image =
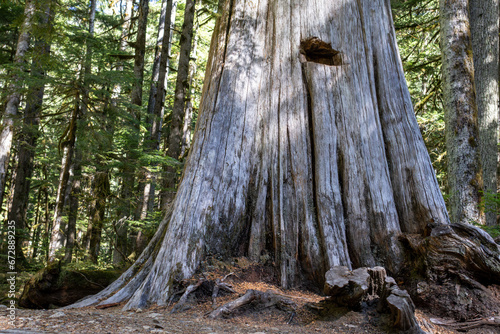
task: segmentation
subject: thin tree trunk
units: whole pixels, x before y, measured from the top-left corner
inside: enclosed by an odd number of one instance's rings
[[[40,240],[41,224],[40,222],[41,218],[41,208],[40,210],[42,195],[42,190],[43,189],[39,188],[38,193],[35,212],[35,218],[33,228],[32,250],[31,255],[31,259],[34,260],[38,254],[38,245]]]
[[[128,301],[124,309],[144,307],[152,303],[165,305],[173,291],[173,281],[193,276],[206,254],[213,254],[224,258],[246,256],[258,261],[264,252],[270,254],[282,286],[286,288],[308,283],[323,287],[325,273],[331,266],[342,265],[349,267],[383,265],[392,273],[398,272],[404,259],[399,237],[403,232],[423,234],[428,223],[449,224],[446,208],[426,149],[416,121],[398,53],[389,1],[382,0],[363,0],[346,2],[313,0],[287,2],[275,0],[252,1],[223,0],[213,37],[195,137],[175,200],[153,239],[135,264],[114,283],[97,295],[74,306]]]
[[[66,135],[62,140],[63,154],[56,198],[56,202],[54,212],[52,228],[49,247],[49,253],[48,257],[49,261],[54,261],[60,256],[59,251],[63,248],[66,237],[63,228],[63,211],[65,202],[66,192],[68,185],[70,168],[71,166],[76,137],[78,111],[79,107],[78,97],[77,97],[70,119]]]
[[[131,216],[132,207],[131,203],[131,199],[133,195],[133,188],[135,181],[134,169],[131,164],[126,163],[122,171],[123,175],[121,191],[121,201],[118,213],[118,225],[116,228],[116,245],[117,249],[113,252],[113,264],[123,263],[125,254],[127,253],[127,219],[122,218]],[[136,106],[142,106],[142,98],[144,71],[144,61],[146,41],[148,10],[149,12],[148,1],[141,1],[139,9],[139,18],[138,29],[135,46],[134,77],[134,83],[131,94],[131,103]],[[132,121],[130,125],[132,130],[131,139],[130,152],[127,152],[127,160],[133,162],[137,159],[137,155],[133,152],[138,148],[139,143],[138,138],[140,130],[138,126],[139,117],[137,109],[131,108],[129,111]],[[164,14],[162,8],[162,16]]]
[[[91,204],[90,217],[92,229],[89,238],[89,258],[92,262],[97,263],[100,249],[100,245],[103,225],[104,223],[106,203],[110,188],[109,179],[109,175],[107,171],[97,171],[94,176],[94,179],[92,183],[92,195],[93,199]]]
[[[44,226],[44,231],[42,243],[42,248],[44,252],[45,256],[46,262],[48,262],[49,254],[49,250],[51,235],[51,229],[52,231],[51,224],[50,216],[49,199],[47,187],[44,187],[45,199],[45,205]],[[44,172],[45,176],[47,176],[47,173],[45,169]],[[47,177],[44,178],[47,179]]]
[[[159,149],[163,116],[166,85],[168,78],[172,33],[175,22],[175,16],[177,4],[177,0],[167,0],[165,10],[165,15],[163,28],[163,32],[161,33],[161,21],[158,36],[158,41],[160,41],[160,33],[162,34],[160,52],[155,59],[153,66],[153,80],[150,92],[148,107],[149,137],[144,141],[145,151],[149,153]],[[139,191],[141,195],[140,201],[136,211],[136,219],[145,219],[152,210],[154,206],[155,180],[155,176],[150,170],[142,170],[140,178]]]
[[[470,0],[470,16],[474,70],[474,74],[477,102],[479,134],[479,150],[482,169],[483,191],[488,197],[497,194],[497,166],[498,144],[498,114],[499,92],[498,86],[499,56],[499,0]],[[487,225],[497,225],[497,212],[494,203],[487,201],[485,209],[485,221]]]
[[[448,162],[448,179],[450,198],[450,214],[452,222],[459,223],[482,222],[483,218],[479,207],[480,199],[480,193],[483,188],[478,142],[478,110],[476,104],[474,81],[474,68],[472,56],[472,48],[468,14],[468,0],[453,1],[449,0],[440,0],[440,14],[443,85],[443,105],[445,114],[446,130],[446,143]]]
[[[70,173],[72,177],[71,190],[69,197],[68,224],[67,223],[66,237],[65,252],[64,261],[69,264],[72,261],[74,245],[75,245],[76,231],[76,225],[78,216],[79,204],[79,199],[81,191],[81,153],[76,147],[74,153],[75,157],[72,165],[70,169]]]
[[[181,155],[181,149],[183,134],[183,122],[185,114],[186,97],[189,87],[189,69],[190,57],[194,29],[195,4],[195,0],[187,0],[185,10],[181,36],[180,41],[180,49],[177,76],[174,97],[174,102],[171,114],[171,120],[168,140],[166,154],[174,159],[179,160]],[[164,188],[167,196],[165,203],[169,203],[174,199],[177,180],[177,166],[167,166],[166,168]]]
[[[43,9],[44,15],[37,28],[46,30],[46,35],[36,42],[34,52],[36,56],[33,59],[31,75],[34,81],[28,92],[23,122],[23,126],[19,140],[18,163],[16,171],[16,177],[14,182],[12,200],[12,205],[8,215],[8,221],[16,221],[16,231],[26,230],[26,215],[29,198],[31,178],[34,166],[34,158],[36,145],[39,134],[38,128],[40,121],[40,116],[42,108],[45,84],[44,58],[48,56],[50,52],[50,30],[52,23],[51,2],[46,2]],[[16,240],[16,254],[20,259],[24,260],[24,256],[21,245],[28,239],[21,233]]]
[[[14,132],[14,125],[18,111],[21,97],[21,92],[23,84],[23,80],[21,76],[17,74],[11,80],[5,110],[2,116],[2,126],[0,134],[0,207],[3,202],[3,196],[5,188],[6,177],[7,173]],[[35,1],[31,0],[27,0],[25,4],[23,25],[21,27],[15,55],[14,62],[19,67],[19,71],[22,71],[25,63],[25,55],[29,47],[32,27],[32,21],[35,11]]]
[[[96,0],[90,0],[89,24],[88,31],[88,36],[86,40],[86,52],[84,60],[83,88],[81,101],[79,91],[76,96],[74,108],[71,116],[70,123],[67,134],[67,139],[65,138],[63,144],[63,154],[61,170],[55,208],[51,239],[49,247],[49,261],[54,261],[58,255],[59,250],[64,246],[65,240],[64,232],[61,228],[62,216],[67,185],[69,178],[69,170],[72,163],[74,146],[76,139],[76,131],[79,114],[85,115],[89,104],[89,79],[91,71],[92,57],[93,50],[92,39],[94,35],[94,30],[96,10]]]
[[[186,101],[184,118],[183,125],[183,132],[182,139],[180,156],[181,158],[186,156],[191,144],[191,136],[192,130],[191,125],[193,114],[193,110],[192,97],[194,92],[193,81],[194,83],[194,78],[197,72],[197,66],[196,62],[197,58],[197,47],[199,36],[197,32],[199,28],[199,24],[196,24],[194,31],[193,46],[191,54],[191,63],[189,69],[189,79],[188,88],[186,94]]]

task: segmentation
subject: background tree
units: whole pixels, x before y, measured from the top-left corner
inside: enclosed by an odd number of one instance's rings
[[[498,87],[499,74],[499,7],[498,0],[470,0],[469,8],[474,68],[474,82],[476,90],[476,96],[479,132],[478,145],[482,170],[483,187],[481,190],[488,200],[497,194],[498,131],[499,93]],[[485,214],[485,221],[487,225],[497,225],[497,214],[495,206],[491,201],[486,201]]]
[[[443,86],[443,102],[446,124],[446,142],[448,161],[448,180],[450,195],[450,215],[453,222],[469,223],[474,222],[482,222],[484,218],[479,207],[480,199],[483,183],[478,144],[478,112],[477,108],[474,81],[474,67],[472,55],[468,0],[452,1],[440,0],[440,10]]]
[[[32,20],[35,13],[35,1],[28,0],[25,4],[23,24],[20,29],[17,44],[14,62],[17,66],[16,72],[12,76],[9,81],[10,83],[5,110],[2,115],[2,126],[0,134],[0,203],[3,203],[3,197],[5,186],[6,178],[14,133],[15,122],[19,107],[23,85],[23,81],[22,72],[24,71],[26,60],[25,55],[28,50],[32,31]]]

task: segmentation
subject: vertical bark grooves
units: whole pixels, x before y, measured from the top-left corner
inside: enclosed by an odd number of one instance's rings
[[[165,304],[174,281],[192,276],[204,255],[215,253],[224,256],[240,255],[242,239],[248,239],[247,255],[254,259],[266,254],[271,255],[283,287],[287,288],[306,282],[323,283],[325,271],[332,265],[341,265],[350,267],[384,265],[392,272],[398,271],[403,259],[398,237],[402,230],[418,232],[431,218],[441,223],[448,223],[445,208],[411,109],[395,47],[380,52],[381,47],[395,42],[385,1],[321,1],[227,0],[221,2],[222,13],[215,28],[195,136],[170,216],[163,221],[169,223],[163,238],[157,236],[159,250],[150,271],[124,308],[144,307],[149,303]],[[341,66],[328,66],[323,63],[307,62],[299,55],[301,40],[316,36],[341,52]],[[406,212],[399,201],[412,208]],[[375,77],[382,88],[374,87]]]

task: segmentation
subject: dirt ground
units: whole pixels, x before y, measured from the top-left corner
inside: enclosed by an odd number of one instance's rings
[[[298,333],[302,334],[335,333],[347,333],[354,334],[365,333],[374,334],[393,333],[387,326],[388,317],[379,315],[374,308],[368,307],[358,312],[341,309],[327,316],[320,316],[307,310],[303,305],[320,301],[323,297],[312,293],[294,290],[283,291],[274,286],[260,282],[241,282],[232,284],[238,294],[244,293],[247,289],[272,290],[277,293],[289,296],[298,306],[297,313],[292,317],[290,313],[273,308],[261,309],[248,308],[229,318],[213,320],[205,317],[212,309],[211,301],[193,302],[188,309],[179,313],[171,314],[172,307],[152,307],[146,310],[122,311],[120,306],[106,309],[98,309],[91,307],[80,309],[63,309],[43,310],[17,309],[15,326],[10,326],[7,321],[8,310],[4,307],[0,309],[0,333],[93,333],[97,334],[116,333],[165,333],[194,334],[251,333],[255,334],[272,333]],[[416,313],[423,330],[429,333],[451,334],[459,333],[431,323],[430,316],[418,309]],[[497,328],[482,327],[469,332],[476,334],[488,334],[498,333]],[[233,299],[235,295],[227,295],[218,299],[218,306]]]
[[[342,308],[334,308],[320,314],[308,305],[315,305],[326,297],[308,291],[300,290],[283,290],[278,287],[276,279],[271,273],[240,258],[237,265],[229,266],[225,263],[214,261],[205,265],[203,277],[208,280],[229,276],[225,282],[231,284],[237,294],[223,294],[216,299],[218,307],[242,295],[249,289],[264,291],[272,290],[273,293],[287,297],[296,304],[294,314],[289,310],[281,310],[275,307],[261,308],[250,305],[243,308],[235,314],[223,319],[210,319],[206,315],[213,310],[211,297],[201,291],[192,294],[186,310],[171,314],[174,304],[167,307],[152,307],[144,310],[122,311],[121,305],[105,309],[90,307],[78,309],[57,309],[45,310],[17,309],[15,326],[10,326],[7,319],[8,311],[6,307],[0,307],[0,333],[57,333],[108,334],[134,333],[227,334],[248,333],[258,334],[273,333],[324,334],[328,333],[373,334],[398,333],[390,328],[390,315],[381,315],[376,310],[376,300],[372,304],[366,303],[358,312]],[[427,333],[446,334],[455,334],[459,332],[434,324],[436,317],[417,309],[416,316],[422,329]],[[489,334],[500,333],[500,327],[483,326],[467,332],[473,334]],[[226,274],[235,271],[234,275]],[[195,280],[184,284],[192,284]]]

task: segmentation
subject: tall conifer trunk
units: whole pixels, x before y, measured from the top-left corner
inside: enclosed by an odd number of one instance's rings
[[[181,34],[178,68],[174,97],[174,103],[171,114],[171,119],[169,135],[167,141],[166,154],[176,160],[180,160],[181,150],[183,135],[183,123],[185,112],[186,99],[189,87],[189,67],[194,28],[195,6],[196,0],[187,0],[184,17],[184,21]],[[175,191],[177,180],[177,166],[167,166],[165,169],[166,172],[164,176],[165,180],[164,185],[166,194],[168,199],[161,201],[166,202],[171,202],[175,195]],[[165,208],[166,204],[162,204],[162,209]]]
[[[9,93],[4,111],[2,117],[2,122],[0,132],[0,208],[3,202],[3,197],[12,144],[14,132],[14,125],[18,112],[23,84],[22,78],[19,74],[15,74],[10,80],[10,84],[8,89]],[[24,18],[19,34],[14,62],[18,67],[18,71],[23,71],[25,62],[25,55],[28,50],[30,43],[33,17],[35,13],[35,1],[29,0],[25,1]]]
[[[37,140],[39,136],[39,124],[43,101],[45,86],[45,72],[43,69],[43,65],[50,52],[50,38],[53,14],[52,2],[50,0],[42,3],[40,7],[41,13],[37,27],[45,32],[43,36],[39,37],[35,44],[34,52],[35,56],[32,61],[32,69],[31,74],[33,79],[33,83],[30,88],[27,97],[26,106],[23,119],[23,126],[20,135],[18,154],[18,163],[14,182],[11,208],[8,215],[8,221],[12,220],[16,222],[16,230],[21,231],[26,228],[26,215],[29,198],[31,179],[33,172],[35,151]],[[19,235],[16,244],[16,253],[21,259],[25,259],[21,245],[26,241],[25,235]]]
[[[499,0],[470,0],[470,16],[474,70],[474,81],[476,89],[479,134],[478,147],[482,170],[483,188],[483,193],[487,195],[495,195],[497,191],[498,132],[499,75]],[[497,211],[494,204],[488,201],[485,210],[485,221],[487,225],[497,225]]]
[[[159,149],[164,113],[164,106],[167,80],[169,71],[171,44],[177,5],[178,0],[166,0],[165,14],[164,20],[160,22],[158,34],[158,42],[153,69],[153,80],[151,86],[148,107],[148,111],[149,135],[145,137],[144,146],[145,151],[149,153]],[[141,198],[136,211],[136,219],[146,219],[153,209],[154,203],[155,183],[156,177],[149,169],[145,169],[140,172],[141,181],[139,186],[139,190]],[[160,36],[161,38],[161,48],[157,48],[160,46]]]
[[[478,143],[479,136],[478,129],[478,112],[477,108],[474,81],[474,71],[469,16],[469,0],[454,1],[446,0],[440,0],[440,27],[442,56],[443,90],[443,108],[445,113],[446,131],[446,146],[448,161],[448,178],[450,198],[450,214],[452,222],[470,223],[474,222],[481,223],[484,218],[479,208],[480,196],[483,186]]]
[[[61,143],[63,154],[56,199],[56,206],[54,210],[54,216],[52,230],[50,239],[48,260],[53,261],[59,256],[58,252],[64,245],[66,238],[65,234],[62,228],[62,217],[66,191],[68,185],[70,168],[72,164],[74,147],[76,140],[76,133],[79,116],[86,114],[89,103],[89,79],[91,72],[92,58],[93,50],[92,39],[94,35],[96,8],[96,0],[90,0],[90,4],[88,34],[86,41],[86,51],[83,66],[83,79],[81,74],[79,79],[83,84],[83,92],[77,91],[74,106],[71,114],[67,131],[64,138],[61,139]]]
[[[151,303],[165,305],[173,291],[172,282],[191,277],[207,254],[224,257],[243,256],[259,261],[262,254],[270,254],[282,286],[288,288],[307,282],[322,287],[325,271],[336,264],[350,267],[383,265],[392,273],[398,273],[403,261],[403,248],[398,239],[402,233],[423,234],[428,223],[449,224],[446,208],[414,115],[397,48],[389,1],[381,0],[338,1],[304,0],[223,0],[220,4],[220,15],[214,32],[195,135],[175,200],[153,239],[133,266],[116,281],[97,295],[72,306],[113,303],[128,300],[125,309],[144,307]]]

